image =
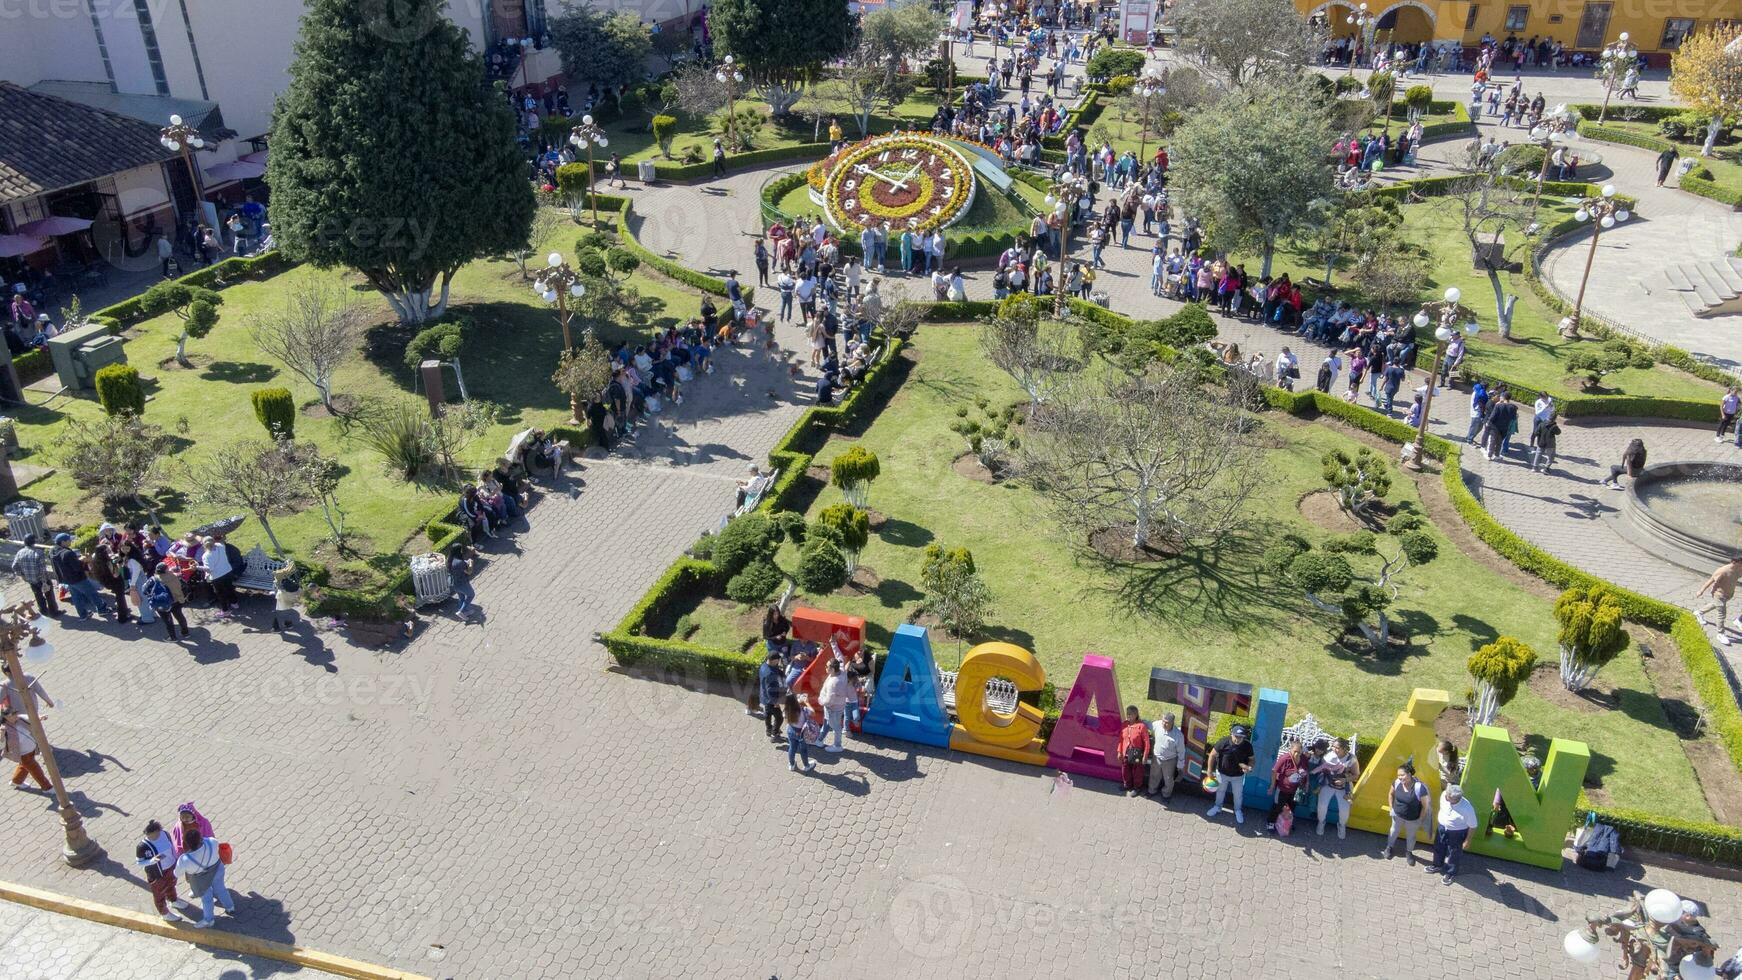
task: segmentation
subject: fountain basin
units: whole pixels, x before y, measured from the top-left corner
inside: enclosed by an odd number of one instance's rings
[[[1647,466],[1627,490],[1624,503],[1626,536],[1652,553],[1696,572],[1706,572],[1742,553],[1742,464],[1674,461]]]

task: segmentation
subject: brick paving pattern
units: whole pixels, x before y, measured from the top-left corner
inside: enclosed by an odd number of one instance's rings
[[[485,545],[489,560],[476,581],[487,624],[468,627],[437,613],[403,649],[361,650],[333,632],[262,633],[266,603],[253,601],[248,625],[200,622],[197,647],[174,648],[127,627],[70,622],[57,632],[58,657],[39,673],[61,705],[47,720],[72,792],[109,861],[77,872],[58,864],[59,821],[36,793],[6,793],[10,839],[0,876],[94,900],[149,907],[126,859],[139,826],[192,797],[238,850],[230,875],[241,913],[218,926],[446,977],[942,977],[989,973],[1189,978],[1249,975],[1392,977],[1402,962],[1419,977],[1585,978],[1559,951],[1561,935],[1633,887],[1663,886],[1711,904],[1713,934],[1736,941],[1742,885],[1631,865],[1608,874],[1549,872],[1475,858],[1454,887],[1377,855],[1378,837],[1262,839],[1255,818],[1242,827],[1206,820],[1197,801],[1166,809],[1089,779],[1061,792],[1044,771],[897,742],[855,740],[845,755],[820,754],[816,775],[792,775],[737,696],[691,677],[617,673],[591,635],[612,625],[690,540],[729,508],[739,465],[762,457],[796,415],[787,360],[746,352],[735,376],[723,366],[621,454],[582,469],[535,505],[524,529]],[[699,267],[749,261],[745,226],[677,187],[634,192],[650,223],[689,214],[701,228],[657,241]],[[0,954],[0,976],[30,975],[36,953]],[[736,209],[758,181],[742,174],[724,183]]]
[[[300,980],[325,980],[333,975],[301,968],[280,961],[210,949],[152,935],[112,927],[7,902],[0,902],[0,975],[13,980],[203,980],[219,976],[227,980],[293,974]]]

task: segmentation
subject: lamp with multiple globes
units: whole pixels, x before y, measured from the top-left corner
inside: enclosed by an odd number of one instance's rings
[[[1621,970],[1631,976],[1661,976],[1672,963],[1681,980],[1715,980],[1717,947],[1699,933],[1669,931],[1670,927],[1697,906],[1687,903],[1671,890],[1659,888],[1642,895],[1634,891],[1627,905],[1605,914],[1589,915],[1583,928],[1572,930],[1563,937],[1563,951],[1575,962],[1589,965],[1601,957],[1601,940],[1605,936],[1615,941],[1621,949]]]
[[[1434,394],[1445,370],[1444,361],[1448,344],[1459,332],[1472,337],[1478,333],[1479,325],[1473,313],[1460,306],[1461,290],[1454,286],[1446,288],[1441,300],[1424,304],[1411,320],[1419,333],[1434,323],[1435,355],[1424,391],[1422,411],[1416,426],[1417,431],[1411,454],[1411,466],[1420,469],[1424,457],[1426,432]]]
[[[735,137],[735,100],[738,93],[738,86],[744,81],[744,77],[733,56],[729,54],[724,57],[715,73],[715,80],[726,87],[728,107],[727,122],[727,140],[730,151],[736,152],[737,148]]]
[[[1574,311],[1560,322],[1559,328],[1562,336],[1571,339],[1577,339],[1585,294],[1595,254],[1603,232],[1629,220],[1631,214],[1623,200],[1617,199],[1615,185],[1609,184],[1603,186],[1599,195],[1575,202],[1580,204],[1574,216],[1579,223],[1592,222],[1591,242],[1576,299]]]
[[[569,299],[579,299],[585,296],[586,290],[580,274],[565,263],[560,253],[552,252],[547,259],[547,267],[535,277],[532,288],[546,303],[556,303],[558,320],[562,331],[565,350],[572,350],[574,346],[570,330],[572,311],[569,306]]]
[[[52,747],[44,728],[34,690],[23,668],[24,660],[37,667],[48,662],[56,651],[45,635],[54,628],[54,622],[41,614],[30,601],[8,606],[0,594],[0,657],[12,689],[22,700],[22,713],[28,721],[31,738],[38,744],[37,759],[48,780],[63,827],[64,837],[62,860],[71,867],[82,867],[103,855],[102,849],[84,830],[81,817],[67,794]]]
[[[592,219],[595,227],[598,223],[596,177],[594,170],[594,147],[604,148],[609,146],[605,130],[596,125],[593,115],[587,114],[582,116],[581,123],[572,128],[569,140],[571,145],[586,152],[588,166],[587,175],[587,186],[592,208]]]
[[[169,125],[160,130],[160,142],[168,151],[180,153],[188,169],[192,189],[197,201],[203,201],[200,176],[192,155],[193,151],[206,148],[207,144],[197,127],[187,124],[179,114],[172,114],[169,118]]]

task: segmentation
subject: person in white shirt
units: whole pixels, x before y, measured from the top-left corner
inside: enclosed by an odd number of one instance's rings
[[[1164,802],[1172,798],[1175,783],[1184,755],[1183,732],[1177,728],[1173,715],[1164,713],[1152,723],[1153,745],[1147,784],[1147,795],[1154,797],[1160,788]]]
[[[1430,872],[1441,873],[1445,884],[1451,884],[1458,871],[1460,856],[1467,847],[1471,835],[1477,824],[1477,815],[1471,803],[1464,796],[1460,785],[1453,784],[1446,787],[1440,798],[1438,810],[1433,862],[1429,867]]]
[[[1530,437],[1530,446],[1536,446],[1539,431],[1542,426],[1554,417],[1555,404],[1553,398],[1546,394],[1541,394],[1535,401],[1533,407],[1534,414]]]

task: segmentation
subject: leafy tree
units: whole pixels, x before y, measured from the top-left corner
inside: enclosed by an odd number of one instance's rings
[[[652,39],[647,28],[636,14],[626,11],[611,12],[596,7],[565,2],[559,15],[550,19],[548,30],[552,44],[560,54],[564,72],[569,78],[605,82],[613,86],[625,79],[637,79],[643,77],[648,56],[652,49]]]
[[[335,414],[333,380],[339,368],[357,351],[368,316],[361,306],[351,301],[343,288],[320,280],[308,279],[292,287],[288,299],[280,309],[253,317],[250,328],[257,347],[315,387],[325,408]]]
[[[1396,91],[1396,76],[1388,71],[1378,71],[1369,75],[1366,85],[1369,98],[1374,105],[1376,114],[1382,110],[1384,117],[1384,130],[1387,135]]]
[[[1701,149],[1701,156],[1709,156],[1720,133],[1742,109],[1742,51],[1735,50],[1736,33],[1714,26],[1686,37],[1672,57],[1670,83],[1672,95],[1692,109],[1709,118],[1706,138]]]
[[[1132,49],[1104,46],[1089,59],[1085,67],[1085,74],[1091,79],[1110,79],[1117,76],[1136,76],[1143,70],[1146,59],[1143,52]]]
[[[465,348],[468,338],[467,324],[459,320],[449,320],[420,330],[407,344],[403,356],[404,363],[415,375],[424,360],[432,359],[448,362],[457,362]]]
[[[1383,499],[1389,492],[1391,485],[1388,467],[1384,458],[1370,448],[1362,447],[1352,456],[1342,449],[1326,453],[1321,459],[1323,479],[1335,494],[1340,508],[1356,518],[1364,517],[1372,505]]]
[[[1023,470],[1056,509],[1062,521],[1092,534],[1112,527],[1129,527],[1133,547],[1144,550],[1156,536],[1179,541],[1230,530],[1241,521],[1243,505],[1261,479],[1261,459],[1247,421],[1239,408],[1205,397],[1201,377],[1191,368],[1161,364],[1141,373],[1100,372],[1062,390],[1025,428]],[[1239,405],[1253,385],[1249,377],[1229,375],[1228,381]]]
[[[588,195],[592,184],[592,172],[585,162],[559,165],[555,172],[557,195],[568,207],[571,220],[580,221],[582,211],[586,208]]]
[[[1315,60],[1320,41],[1290,0],[1176,0],[1162,17],[1180,33],[1174,57],[1200,70],[1204,77],[1227,89],[1241,89],[1261,79],[1293,76]],[[1329,140],[1318,143],[1320,154]]]
[[[807,541],[799,550],[795,575],[795,579],[801,589],[814,596],[826,595],[842,587],[850,576],[849,562],[835,542],[826,536],[816,536]]]
[[[1431,264],[1426,251],[1396,231],[1374,234],[1371,240],[1372,252],[1356,265],[1352,278],[1366,296],[1383,310],[1414,302],[1431,273]]]
[[[984,627],[984,618],[992,600],[991,592],[978,573],[970,553],[965,548],[945,549],[936,544],[927,545],[922,562],[921,577],[926,596],[925,605],[938,619],[941,625],[959,639],[975,636]]]
[[[1469,658],[1467,669],[1474,682],[1475,698],[1469,714],[1470,725],[1492,724],[1500,708],[1513,699],[1519,687],[1533,670],[1537,655],[1530,647],[1514,637],[1502,636],[1479,648]]]
[[[678,122],[675,116],[664,114],[657,114],[651,120],[651,129],[662,156],[667,159],[671,159],[671,149]]]
[[[200,339],[208,334],[217,321],[216,307],[224,304],[221,295],[209,289],[190,286],[175,281],[165,280],[148,289],[141,297],[142,308],[149,311],[169,311],[182,321],[183,328],[178,338],[176,356],[177,363],[184,367],[191,367],[186,355],[186,345],[189,338]]]
[[[881,68],[883,88],[896,86],[903,65],[936,49],[938,40],[948,24],[945,16],[923,0],[906,0],[874,8],[860,19],[858,48],[867,63]]]
[[[1191,114],[1170,138],[1171,182],[1185,211],[1198,215],[1225,245],[1255,239],[1262,251],[1262,276],[1269,277],[1277,242],[1311,227],[1332,193],[1332,173],[1324,151],[1334,140],[1324,102],[1308,84],[1291,81],[1259,85]]]
[[[1424,84],[1420,84],[1409,87],[1404,93],[1403,103],[1412,121],[1425,115],[1430,111],[1433,100],[1433,91],[1431,86]]]
[[[600,396],[611,379],[612,369],[608,353],[602,344],[584,335],[582,341],[575,349],[561,353],[558,367],[552,378],[553,384],[570,399],[572,420],[579,421],[585,418],[585,406]]]
[[[851,575],[857,567],[860,554],[869,541],[869,518],[866,512],[846,503],[837,503],[824,508],[818,515],[816,521],[820,533],[826,534],[834,540],[845,560],[847,574]]]
[[[831,465],[831,483],[841,490],[846,500],[855,507],[865,509],[867,505],[869,486],[880,474],[880,464],[876,454],[856,444],[837,456]]]
[[[380,5],[343,0],[308,0],[288,86],[276,104],[267,179],[273,190],[273,228],[281,249],[290,257],[323,268],[354,268],[390,303],[403,323],[421,324],[440,317],[446,308],[452,277],[465,263],[482,256],[508,254],[527,239],[535,205],[525,161],[517,144],[515,114],[505,97],[483,85],[484,68],[465,31],[441,14],[443,0],[403,0],[395,6],[400,18],[421,28],[384,45],[379,34]]]
[[[195,500],[215,509],[242,509],[253,515],[260,523],[276,554],[282,559],[284,552],[270,523],[272,517],[291,513],[308,492],[306,477],[294,453],[285,453],[278,442],[242,441],[221,447],[200,463],[186,467],[185,476],[191,495]]]
[[[89,423],[71,417],[57,441],[63,463],[77,487],[84,491],[86,497],[96,496],[106,503],[134,502],[142,506],[144,490],[160,481],[162,460],[169,450],[169,439],[161,427],[144,423],[135,414],[120,414]]]
[[[1299,244],[1302,249],[1323,258],[1325,262],[1325,282],[1331,282],[1335,268],[1347,259],[1358,269],[1379,248],[1396,240],[1392,233],[1401,226],[1403,218],[1400,206],[1393,197],[1343,196],[1332,200],[1327,211]]]
[[[853,37],[852,17],[847,5],[835,0],[717,0],[710,10],[709,23],[718,50],[732,54],[777,116],[786,116],[801,95],[803,80],[823,64],[840,57],[851,48]]]
[[[1390,620],[1387,612],[1400,591],[1392,579],[1410,566],[1431,562],[1438,554],[1438,543],[1426,532],[1417,530],[1398,535],[1395,545],[1381,545],[1380,540],[1370,535],[1335,539],[1322,550],[1313,550],[1298,536],[1267,549],[1263,560],[1270,571],[1301,590],[1316,608],[1337,614],[1349,628],[1360,630],[1374,652],[1386,650],[1390,641]],[[1381,564],[1373,575],[1360,575],[1343,553],[1377,555]]]
[[[1598,671],[1627,648],[1630,639],[1622,626],[1623,612],[1618,599],[1603,586],[1576,586],[1565,591],[1557,600],[1554,611],[1559,628],[1557,639],[1560,650],[1560,677],[1566,689],[1575,693],[1587,688]]]
[[[734,518],[717,535],[711,558],[721,575],[730,578],[756,559],[772,556],[779,543],[779,530],[766,514],[752,512]]]

